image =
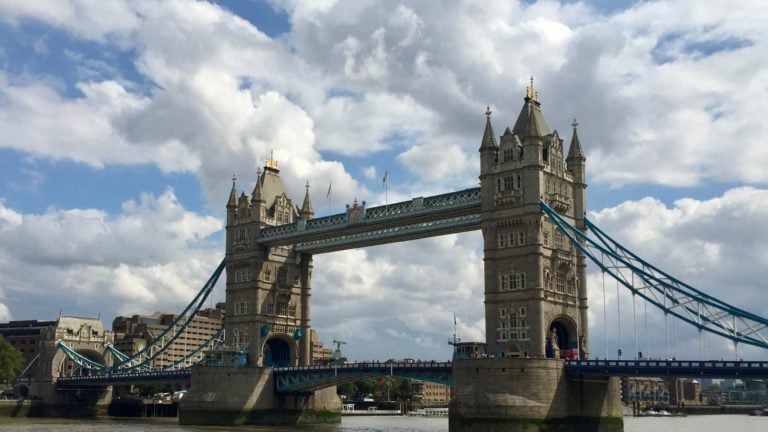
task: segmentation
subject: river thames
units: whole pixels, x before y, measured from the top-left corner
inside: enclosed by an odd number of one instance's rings
[[[343,417],[341,424],[325,426],[287,427],[193,427],[176,425],[174,419],[147,420],[135,419],[64,420],[60,419],[14,418],[0,418],[0,429],[6,432],[52,431],[57,432],[71,431],[82,432],[113,431],[164,432],[199,431],[240,431],[275,432],[297,431],[320,432],[448,432],[448,418],[394,417],[359,416],[361,417]],[[638,418],[625,417],[625,432],[662,432],[666,431],[683,432],[765,432],[768,428],[768,417],[752,417],[745,415],[714,415],[708,416],[672,417],[665,418],[653,417]]]

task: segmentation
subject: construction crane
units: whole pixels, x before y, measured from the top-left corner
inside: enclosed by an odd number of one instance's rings
[[[332,363],[336,364],[340,364],[346,362],[346,358],[342,356],[341,350],[341,346],[342,344],[346,344],[346,342],[339,340],[334,339],[332,343],[336,345],[336,348],[333,353],[331,357],[331,359]]]

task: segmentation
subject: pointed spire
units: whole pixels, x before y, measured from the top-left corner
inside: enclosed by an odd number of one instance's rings
[[[529,136],[542,137],[548,135],[550,132],[540,108],[538,93],[533,86],[533,76],[531,76],[531,85],[526,90],[526,95],[524,99],[525,103],[520,113],[514,126],[513,131],[521,140]]]
[[[304,200],[302,206],[300,213],[300,217],[303,219],[309,219],[313,217],[314,213],[311,201],[309,190],[310,186],[308,180],[305,187],[306,188]]]
[[[576,160],[577,159],[583,161],[587,160],[586,159],[583,153],[577,133],[577,129],[578,123],[575,116],[571,125],[573,128],[573,135],[568,154],[566,161]]]
[[[264,202],[264,198],[263,196],[261,183],[262,181],[262,173],[261,168],[257,168],[257,180],[252,193],[252,204]]]
[[[487,118],[485,129],[481,144],[480,150],[489,149],[496,149],[497,145],[495,135],[492,127],[491,120],[491,116],[492,112],[488,105],[485,114]]]
[[[242,191],[241,195],[238,200],[238,205],[243,206],[241,207],[246,207],[250,205],[250,197],[247,197],[249,196],[245,194],[245,191]]]
[[[237,200],[236,185],[237,175],[233,173],[232,180],[232,187],[227,205],[228,209],[230,207],[237,207],[238,199]]]

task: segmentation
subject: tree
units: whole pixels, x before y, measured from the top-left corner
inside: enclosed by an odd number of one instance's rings
[[[25,365],[25,360],[21,353],[14,347],[0,334],[0,381],[10,381],[16,378],[18,374]]]

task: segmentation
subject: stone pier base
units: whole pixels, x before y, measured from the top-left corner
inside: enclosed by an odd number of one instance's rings
[[[623,432],[623,409],[620,399],[619,378],[603,378],[593,379],[569,378],[564,373],[564,361],[553,359],[482,358],[478,359],[456,360],[453,365],[453,384],[449,415],[449,432],[524,432]]]
[[[304,394],[274,395],[274,381],[271,368],[237,367],[216,367],[194,366],[192,373],[192,380],[189,392],[179,401],[179,425],[286,425],[324,423],[337,423],[341,421],[341,402],[334,387]]]
[[[51,379],[46,380],[34,380],[29,387],[30,396],[34,396],[26,415],[33,417],[87,418],[105,416],[109,405],[112,399],[112,387],[108,386],[76,389],[78,390],[58,390]]]

